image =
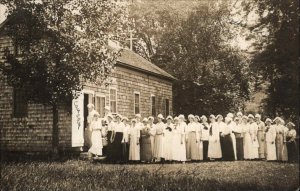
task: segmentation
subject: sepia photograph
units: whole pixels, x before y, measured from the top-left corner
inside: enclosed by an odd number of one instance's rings
[[[300,122],[299,45],[299,0],[0,0],[0,191],[53,191],[196,191],[299,191],[299,126]]]

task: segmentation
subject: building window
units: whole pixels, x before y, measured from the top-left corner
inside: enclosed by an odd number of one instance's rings
[[[155,96],[153,95],[151,95],[151,114],[152,116],[156,116],[156,103]]]
[[[117,90],[115,89],[110,89],[110,103],[111,111],[112,113],[116,113],[117,111]]]
[[[140,112],[140,93],[136,92],[134,94],[134,114],[139,114]]]
[[[14,102],[13,109],[13,116],[19,118],[23,117],[27,117],[28,113],[28,105],[27,100],[26,93],[25,89],[15,88],[14,87],[13,96],[13,104]]]
[[[105,114],[105,97],[103,96],[96,96],[96,100],[95,103],[96,107],[96,111],[101,115],[99,116],[103,118]]]
[[[165,113],[167,117],[170,113],[169,106],[169,99],[165,99]]]

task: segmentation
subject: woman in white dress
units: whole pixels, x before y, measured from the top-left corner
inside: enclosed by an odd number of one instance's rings
[[[92,145],[88,152],[96,156],[97,157],[102,155],[102,150],[103,146],[102,141],[102,136],[101,132],[102,126],[102,121],[100,120],[99,119],[100,116],[98,112],[94,112],[93,117],[92,117],[90,126],[92,131],[91,137],[91,141]]]
[[[186,153],[185,134],[185,130],[187,127],[184,115],[179,115],[178,117],[174,119],[175,123],[174,129],[173,132],[173,143],[174,141],[173,150],[173,155],[172,153],[173,160],[178,161],[185,162],[186,160]]]
[[[202,122],[202,126],[200,139],[203,145],[203,158],[204,160],[208,160],[208,155],[207,157],[208,152],[209,138],[209,127],[210,127],[207,121],[207,117],[203,115],[201,117]]]
[[[285,150],[286,144],[285,142],[284,144],[285,134],[285,128],[283,124],[282,123],[283,120],[279,117],[276,117],[274,120],[274,121],[276,124],[274,126],[276,130],[276,142],[275,140],[276,146],[277,160],[280,161],[287,161],[287,154],[285,151],[288,149]]]
[[[155,130],[154,147],[154,157],[156,161],[161,161],[162,158],[164,158],[164,150],[163,152],[164,144],[164,131],[166,127],[164,123],[162,121],[164,118],[162,114],[160,114],[157,116],[158,122],[155,126]]]
[[[140,147],[139,143],[140,135],[140,130],[136,125],[136,119],[132,119],[131,122],[131,126],[129,132],[129,144],[130,142],[129,151],[129,161],[139,161],[140,159]]]
[[[196,128],[198,132],[198,136],[197,138],[199,150],[200,158],[199,160],[203,160],[204,156],[203,155],[203,148],[202,133],[203,126],[200,122],[200,117],[197,115],[195,115],[195,121],[197,128]]]
[[[250,126],[247,121],[248,121],[248,117],[247,116],[243,116],[242,119],[241,127],[242,129],[244,140],[243,144],[244,152],[244,158],[245,160],[249,160],[253,159],[252,154],[252,141],[250,133]]]
[[[213,115],[210,115],[210,119],[209,117],[211,124],[210,122],[209,134],[209,138],[208,153],[208,157],[211,159],[218,159],[222,158],[222,154],[220,140],[220,132],[219,127],[216,122],[215,119],[217,118]]]
[[[249,122],[250,134],[252,142],[252,159],[258,159],[259,157],[259,145],[257,137],[258,130],[258,126],[256,122],[254,120],[254,116],[251,114],[248,115]]]
[[[171,161],[173,159],[172,154],[173,133],[174,125],[172,124],[172,120],[173,120],[172,116],[167,116],[167,122],[165,126],[164,133],[164,150],[163,148],[164,153],[163,155],[165,160],[167,161]]]
[[[267,118],[265,122],[266,124],[265,128],[266,144],[266,160],[269,161],[273,161],[277,160],[276,151],[275,138],[276,140],[276,130],[274,126],[270,124],[272,123],[272,120],[268,118]]]
[[[195,116],[190,114],[188,117],[189,123],[186,130],[186,154],[187,160],[190,160],[195,161],[200,160],[200,155],[198,143],[199,139],[199,135],[198,133],[199,131],[196,123],[195,122]]]

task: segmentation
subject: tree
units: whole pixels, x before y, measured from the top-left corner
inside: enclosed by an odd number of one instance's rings
[[[14,46],[22,50],[21,57],[6,51],[5,62],[0,65],[1,71],[8,79],[9,84],[15,87],[26,88],[29,100],[47,105],[51,105],[53,113],[53,129],[52,140],[53,156],[58,156],[58,145],[59,141],[58,130],[58,105],[68,105],[77,94],[73,92],[81,90],[84,82],[90,82],[100,84],[105,80],[113,68],[119,52],[108,48],[107,44],[109,39],[115,39],[120,40],[125,38],[122,31],[127,28],[127,17],[125,8],[109,0],[100,1],[88,0],[84,1],[74,0],[39,1],[31,0],[27,1],[11,0],[1,0],[0,2],[8,8],[8,21],[5,28],[7,34],[11,37]]]
[[[276,1],[268,0],[263,1],[257,0],[253,0],[249,1],[242,1],[243,8],[246,16],[250,13],[255,12],[258,18],[254,24],[247,23],[248,30],[251,34],[248,38],[253,41],[254,50],[252,56],[251,69],[256,75],[258,83],[265,83],[269,84],[267,91],[268,96],[265,100],[265,110],[268,115],[273,116],[279,115],[292,120],[298,120],[299,114],[299,29],[299,1],[293,0],[280,0]]]
[[[231,46],[230,41],[233,36],[228,25],[228,19],[229,12],[226,7],[221,6],[217,8],[208,7],[206,10],[201,7],[189,14],[187,18],[180,22],[177,26],[166,31],[160,40],[156,53],[152,58],[153,62],[175,76],[179,81],[174,87],[174,98],[176,101],[174,106],[176,113],[201,113],[208,114],[218,112],[224,114],[227,112],[243,108],[243,104],[245,100],[249,99],[249,73],[247,60],[239,50]]]

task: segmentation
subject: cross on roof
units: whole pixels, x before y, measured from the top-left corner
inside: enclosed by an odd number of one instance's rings
[[[133,40],[137,40],[137,38],[133,38],[133,33],[132,35],[133,30],[130,30],[130,38],[126,39],[126,40],[130,41],[130,50],[133,50]]]

